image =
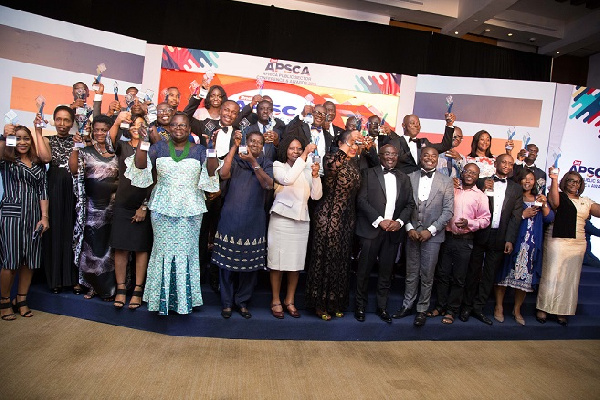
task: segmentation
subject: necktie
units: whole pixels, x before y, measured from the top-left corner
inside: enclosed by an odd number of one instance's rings
[[[312,127],[311,125],[311,130],[318,130],[316,131],[320,132],[322,131],[322,127],[318,127],[313,125]]]
[[[392,173],[392,174],[396,175],[397,170],[396,170],[392,168],[383,168],[383,171],[384,175],[388,173]]]
[[[263,125],[262,132],[263,134],[266,133],[267,130],[265,125]]]
[[[430,171],[424,170],[426,169],[421,169],[421,177],[427,176],[428,178],[432,178],[433,174],[435,171],[435,169]]]
[[[417,139],[415,138],[411,138],[410,137],[409,142],[412,142],[417,143]]]
[[[499,182],[506,183],[506,178],[499,178],[498,176],[494,175],[493,178],[494,182]]]

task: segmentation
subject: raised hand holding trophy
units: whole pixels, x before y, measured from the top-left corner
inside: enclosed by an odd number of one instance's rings
[[[35,99],[36,103],[36,107],[38,108],[38,112],[41,116],[41,120],[42,122],[38,124],[37,123],[35,127],[42,128],[46,127],[46,125],[44,122],[43,108],[44,108],[46,100],[42,95],[40,95]]]
[[[314,106],[313,100],[314,102],[314,96],[311,94],[309,94],[305,96],[305,105]],[[313,124],[314,120],[313,116],[311,113],[304,116],[304,122],[305,122],[310,126]]]
[[[241,154],[248,154],[246,142],[246,132],[247,128],[251,125],[249,121],[245,118],[243,118],[240,122],[239,127],[242,133],[242,137],[241,144],[240,144],[238,152]]]
[[[12,110],[8,110],[10,111],[5,114],[5,123],[7,124],[14,125],[18,125],[18,117],[16,113]],[[12,147],[16,147],[17,142],[16,137],[13,133],[12,135],[10,135],[6,136],[6,146]]]
[[[132,93],[128,93],[125,97],[125,101],[127,106],[126,111],[131,111],[131,108],[135,102],[135,97]],[[129,129],[130,125],[128,122],[122,122],[121,121],[120,128],[125,129]]]
[[[206,131],[208,137],[207,144],[208,147],[206,151],[206,154],[208,158],[216,158],[217,156],[216,149],[213,147],[215,147],[215,143],[213,141],[213,134],[216,128],[216,126],[212,121],[208,121],[205,125],[205,133]]]
[[[554,174],[558,175],[560,171],[558,167],[558,163],[561,156],[561,149],[559,148],[557,148],[553,151],[552,156],[554,159],[553,167],[551,168],[551,172]]]
[[[378,135],[383,136],[387,135],[386,134],[384,130],[385,121],[388,115],[388,113],[387,112],[381,120],[380,124],[378,128]]]
[[[106,67],[104,63],[102,63],[98,65],[96,70],[97,76],[94,81],[92,87],[92,88],[94,91],[98,91],[99,90],[99,86],[98,85],[100,82],[102,75],[102,74],[106,69]]]
[[[507,136],[508,140],[507,145],[506,143],[505,147],[507,150],[511,150],[513,149],[513,145],[509,144],[508,143],[509,142],[513,140],[513,138],[516,134],[516,129],[514,126],[507,128]]]
[[[529,152],[527,151],[527,147],[531,139],[531,136],[529,132],[527,132],[523,137],[523,149],[525,149],[525,157],[527,157],[529,156]]]

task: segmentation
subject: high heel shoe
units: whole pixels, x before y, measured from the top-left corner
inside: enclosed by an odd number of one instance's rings
[[[494,310],[494,319],[499,322],[502,323],[504,322],[504,317],[503,310],[498,310],[500,309],[496,308]],[[513,314],[514,316],[514,313]]]
[[[537,311],[536,314],[536,321],[541,324],[545,324],[547,321],[547,315],[545,312],[541,311]]]
[[[317,309],[316,311],[316,315],[320,317],[322,320],[326,321],[330,321],[332,318],[330,314],[325,311]]]
[[[299,318],[300,316],[299,312],[298,311],[295,307],[294,303],[287,303],[289,304],[285,304],[286,309],[290,315],[291,316],[294,318]]]
[[[132,300],[135,296],[136,297],[140,298],[140,302],[135,302],[135,303],[130,300],[130,302],[128,308],[131,310],[135,310],[141,306],[142,301],[143,291],[144,285],[140,285],[136,284],[134,289],[136,288],[140,288],[143,290],[134,290],[132,294]]]
[[[275,307],[280,307],[282,306],[281,303],[275,304],[276,303],[271,303],[271,310],[273,317],[274,317],[278,319],[283,319],[284,317],[284,313],[283,309],[280,311],[275,311]]]
[[[10,297],[0,297],[0,309],[13,309],[12,304],[10,300]],[[7,321],[11,321],[16,320],[17,316],[13,313],[2,315],[1,315],[0,319]]]
[[[116,296],[123,296],[125,297],[127,292],[126,288],[118,288],[120,286],[121,286],[125,287],[125,283],[117,283],[117,287],[116,291],[115,295],[115,299],[113,303],[114,308],[120,310],[125,306],[125,301],[116,300]]]
[[[513,315],[514,320],[519,324],[523,326],[525,326],[525,321],[522,315],[517,316],[513,311],[512,315]]]
[[[26,311],[25,313],[21,313],[20,311],[22,307],[28,307],[27,305],[26,296],[27,298],[27,293],[25,294],[17,294],[17,299],[16,297],[15,299],[15,303],[13,303],[13,310],[15,313],[19,313],[22,317],[26,317],[28,318],[33,316],[33,314],[31,310]],[[17,302],[18,297],[24,297],[25,299],[21,301]]]
[[[568,326],[568,322],[567,317],[563,316],[557,316],[557,320],[558,324],[565,327]]]

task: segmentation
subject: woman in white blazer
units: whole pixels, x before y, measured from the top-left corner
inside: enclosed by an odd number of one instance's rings
[[[284,317],[283,307],[280,298],[280,291],[283,273],[287,271],[287,291],[284,303],[286,310],[293,317],[297,319],[300,315],[294,305],[295,293],[299,276],[299,271],[304,269],[305,259],[310,226],[307,199],[319,200],[322,195],[322,186],[319,174],[319,163],[313,163],[312,153],[317,149],[315,144],[306,144],[306,138],[291,135],[283,139],[278,148],[278,160],[273,163],[273,174],[275,182],[275,198],[270,213],[270,218],[268,230],[268,264],[273,297],[271,304],[271,309],[273,316],[279,319]]]

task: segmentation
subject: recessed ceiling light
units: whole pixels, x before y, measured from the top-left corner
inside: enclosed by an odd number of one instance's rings
[[[510,37],[511,36],[513,36],[513,33],[508,33],[507,35]]]
[[[460,33],[457,31],[453,32],[457,35]]]
[[[485,32],[489,32],[492,30],[488,28],[489,29],[485,29]]]
[[[559,50],[558,52],[557,50],[556,54],[560,54]]]

